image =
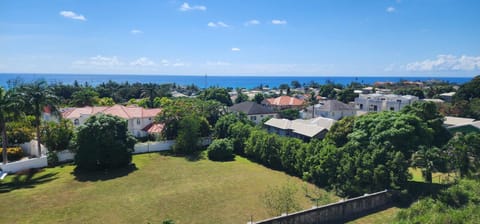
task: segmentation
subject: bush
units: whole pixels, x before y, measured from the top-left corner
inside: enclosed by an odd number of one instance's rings
[[[207,149],[208,154],[208,158],[211,160],[218,161],[228,161],[233,160],[234,156],[233,151],[233,145],[231,141],[227,139],[215,139]]]
[[[24,155],[23,150],[19,147],[9,147],[11,148],[7,148],[7,157],[9,161],[15,161],[21,159]],[[4,149],[0,148],[0,161],[3,160],[3,150]]]
[[[75,162],[78,169],[85,170],[94,170],[114,168],[124,167],[130,164],[132,157],[132,153],[135,142],[134,137],[128,132],[126,120],[115,116],[107,115],[91,116],[84,125],[80,127],[77,137],[78,147],[75,158]]]

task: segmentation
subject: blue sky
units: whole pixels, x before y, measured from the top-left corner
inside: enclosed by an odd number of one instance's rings
[[[418,75],[471,76],[480,74],[480,0],[369,0],[307,1],[261,0],[149,1],[145,0],[123,1],[64,0],[60,1],[19,0],[1,0],[0,5],[0,72],[114,74],[146,74],[201,75],[207,73],[213,75]]]

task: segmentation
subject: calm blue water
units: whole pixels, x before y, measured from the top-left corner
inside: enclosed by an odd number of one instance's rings
[[[365,76],[352,76],[348,77],[344,76],[341,77],[337,76],[316,76],[318,77],[311,76],[307,77],[303,76],[279,76],[275,77],[249,76],[208,76],[206,79],[205,76],[190,76],[168,75],[105,75],[63,74],[14,74],[4,73],[0,75],[0,86],[8,89],[7,81],[18,78],[26,82],[33,81],[39,79],[44,79],[50,83],[57,83],[72,84],[76,79],[81,85],[88,81],[88,84],[94,86],[110,80],[117,82],[128,82],[132,83],[136,82],[147,83],[174,83],[182,85],[187,85],[194,84],[200,87],[208,86],[253,88],[262,84],[271,87],[276,87],[284,83],[289,84],[294,80],[298,80],[301,84],[313,81],[323,84],[329,81],[345,85],[353,81],[366,84],[372,84],[378,81],[384,82],[388,81],[395,82],[402,80],[419,81],[438,80],[461,84],[470,81],[473,77],[445,77],[433,76],[429,77],[425,76],[419,77]]]

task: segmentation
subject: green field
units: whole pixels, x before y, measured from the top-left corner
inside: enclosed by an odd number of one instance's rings
[[[0,201],[2,205],[0,209],[1,223],[160,223],[166,219],[173,219],[176,224],[185,223],[246,223],[252,215],[255,221],[269,217],[260,196],[271,186],[278,186],[289,181],[298,186],[297,196],[303,208],[310,208],[313,203],[305,197],[303,183],[300,179],[269,169],[238,156],[231,162],[212,162],[207,159],[189,160],[184,158],[157,154],[143,154],[132,157],[137,169],[124,170],[107,173],[102,172],[88,175],[73,175],[74,166],[68,165],[62,167],[48,168],[30,177],[26,175],[18,176],[8,176],[0,185]],[[321,204],[339,200],[334,194],[324,193],[328,196]],[[315,187],[309,185],[310,191]]]

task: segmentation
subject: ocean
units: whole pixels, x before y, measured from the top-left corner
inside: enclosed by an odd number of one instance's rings
[[[8,80],[19,79],[26,82],[29,82],[40,79],[44,79],[49,83],[56,83],[73,84],[75,80],[80,84],[87,83],[93,87],[110,80],[121,83],[126,82],[132,83],[136,82],[147,83],[175,83],[181,85],[188,85],[193,84],[201,88],[207,86],[230,87],[235,88],[240,87],[250,89],[260,85],[272,87],[277,87],[281,84],[290,84],[294,79],[302,84],[313,81],[322,84],[329,82],[333,82],[337,84],[347,85],[352,82],[356,82],[366,84],[372,84],[376,82],[397,82],[401,80],[418,81],[423,81],[436,80],[459,84],[462,84],[471,80],[473,77],[455,77],[429,76],[414,77],[386,76],[297,76],[293,75],[289,76],[236,76],[230,75],[226,76],[203,76],[167,75],[107,75],[101,74],[97,75],[87,74],[20,74],[4,73],[0,75],[0,86],[8,89]]]

